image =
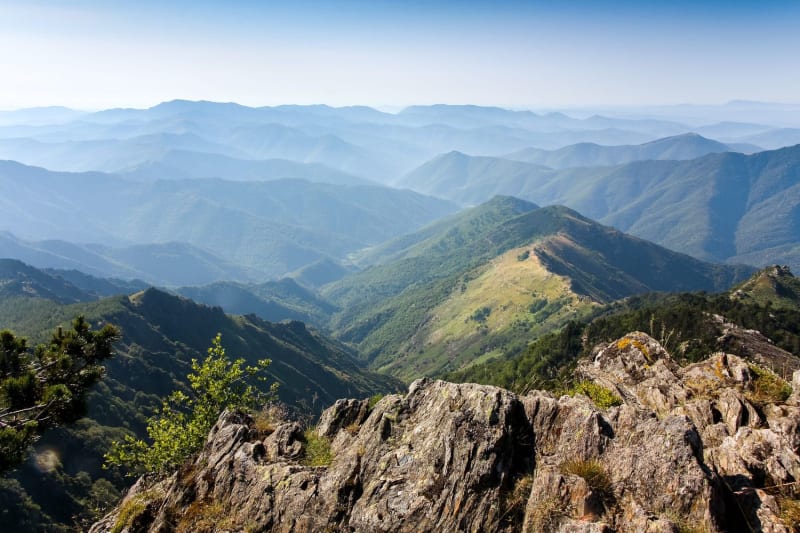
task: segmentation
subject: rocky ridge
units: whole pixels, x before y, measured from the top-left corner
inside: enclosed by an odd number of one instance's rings
[[[800,474],[800,370],[794,373],[791,386],[770,371],[736,355],[719,352],[700,362],[682,368],[652,337],[636,332],[594,350],[592,359],[580,362],[576,372],[587,395],[559,396],[539,391],[520,396],[496,387],[419,379],[411,385],[407,394],[386,396],[372,407],[367,400],[340,400],[324,412],[313,436],[293,421],[280,424],[267,436],[255,430],[250,417],[225,412],[211,432],[203,453],[168,479],[157,482],[140,479],[116,510],[94,526],[91,531],[275,531],[298,532],[337,531],[367,532],[396,531],[721,532],[792,532],[792,512],[797,512]],[[309,466],[311,439],[329,443],[331,460],[326,466]]]

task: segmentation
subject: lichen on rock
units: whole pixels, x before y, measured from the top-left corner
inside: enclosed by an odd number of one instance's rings
[[[720,352],[701,362],[681,368],[655,340],[639,332],[596,349],[592,358],[578,364],[577,376],[610,389],[622,399],[621,405],[600,408],[584,395],[558,397],[538,390],[522,397],[497,387],[420,379],[411,385],[407,394],[386,396],[371,408],[366,400],[340,400],[323,414],[315,431],[330,443],[331,460],[328,466],[303,465],[303,430],[295,421],[281,424],[268,437],[254,441],[248,418],[226,412],[216,425],[203,452],[180,472],[159,484],[158,498],[142,499],[150,488],[144,479],[133,488],[124,501],[141,501],[147,511],[122,526],[124,531],[305,531],[401,532],[406,531],[558,531],[562,532],[791,531],[781,517],[781,495],[770,487],[789,486],[800,478],[800,406],[797,399],[800,373],[794,374],[792,395],[784,401],[753,403],[751,394],[757,377],[750,361]],[[95,532],[111,530],[119,521],[121,507],[93,528]]]

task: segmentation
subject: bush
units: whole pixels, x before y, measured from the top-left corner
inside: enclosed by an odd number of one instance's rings
[[[202,448],[209,432],[223,410],[249,410],[264,403],[273,396],[276,386],[272,386],[269,393],[262,392],[248,381],[271,364],[269,360],[261,360],[256,367],[243,367],[244,359],[229,360],[221,343],[221,334],[216,335],[204,361],[192,360],[192,372],[187,375],[191,388],[192,397],[180,391],[173,392],[163,403],[157,415],[148,419],[147,428],[150,443],[127,436],[123,442],[114,442],[111,449],[105,456],[107,465],[124,466],[130,468],[130,475],[148,472],[164,475],[175,469]]]
[[[371,411],[380,400],[383,399],[384,395],[382,394],[375,394],[368,399],[368,410]]]
[[[747,396],[749,400],[755,404],[762,405],[769,403],[783,403],[788,399],[792,392],[791,386],[772,371],[750,364],[748,366],[754,377],[750,391]]]
[[[317,433],[317,427],[306,429],[304,435],[305,443],[303,464],[314,467],[321,466],[327,466],[332,462],[333,456],[329,439],[321,436]]]
[[[603,386],[590,381],[580,381],[573,386],[568,393],[571,397],[577,394],[582,394],[590,398],[593,403],[600,409],[607,409],[613,406],[618,406],[622,404],[622,399],[611,390]]]

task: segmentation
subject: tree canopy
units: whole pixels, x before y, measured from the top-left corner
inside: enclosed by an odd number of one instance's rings
[[[84,318],[80,316],[73,321],[72,330],[64,331],[60,326],[48,343],[29,349],[26,338],[18,337],[8,330],[0,331],[0,472],[9,470],[24,460],[29,446],[45,431],[52,427],[76,420],[85,413],[86,392],[103,376],[102,362],[112,356],[112,344],[119,336],[119,329],[109,324],[94,332]]]

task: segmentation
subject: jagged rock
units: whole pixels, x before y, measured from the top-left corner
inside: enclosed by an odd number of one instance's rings
[[[712,315],[713,320],[720,326],[722,333],[717,340],[718,349],[726,352],[733,353],[768,368],[784,369],[787,377],[800,368],[800,360],[788,352],[774,345],[771,340],[757,330],[745,329],[728,321],[720,315]]]
[[[792,380],[792,386],[793,392],[789,399],[787,403],[800,407],[800,370],[793,371]]]
[[[368,404],[368,400],[341,399],[336,401],[334,405],[323,413],[320,418],[317,428],[320,435],[327,438],[333,438],[343,429],[356,425],[360,425],[367,417],[369,413]]]
[[[268,461],[275,461],[283,458],[294,459],[299,459],[303,453],[303,428],[298,422],[291,422],[279,425],[263,442],[264,453]]]
[[[586,395],[556,397],[543,391],[520,396],[496,387],[419,379],[411,385],[407,395],[386,396],[370,410],[367,401],[341,400],[323,414],[316,433],[331,444],[332,462],[326,466],[307,466],[302,428],[296,423],[283,423],[263,441],[255,440],[246,418],[225,413],[212,431],[204,451],[192,463],[154,488],[142,480],[124,500],[143,499],[142,511],[121,523],[119,510],[94,526],[94,532],[116,529],[135,531],[370,531],[674,532],[691,528],[707,531],[790,531],[779,519],[780,506],[766,485],[800,480],[800,408],[792,401],[753,404],[750,396],[755,376],[743,359],[723,352],[682,369],[658,343],[643,333],[634,333],[597,349],[592,360],[580,363],[577,373],[619,394],[622,405],[598,409]]]

